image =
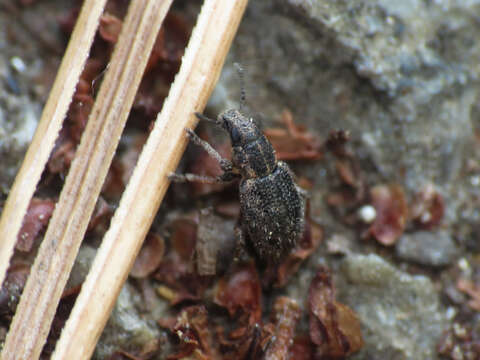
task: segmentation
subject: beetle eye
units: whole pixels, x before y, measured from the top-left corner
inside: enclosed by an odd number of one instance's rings
[[[231,140],[233,144],[237,143],[241,140],[241,136],[239,131],[237,127],[233,126],[235,127],[231,127],[230,132]]]

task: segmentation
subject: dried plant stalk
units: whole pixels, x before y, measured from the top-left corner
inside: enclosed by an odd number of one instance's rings
[[[185,127],[192,127],[196,122],[193,112],[202,110],[217,80],[226,55],[248,0],[232,0],[226,1],[206,0],[203,6],[196,26],[193,32],[178,74],[143,151],[103,241],[58,343],[52,359],[82,359],[90,356],[109,316],[118,294],[126,278],[169,184],[167,174],[175,169],[186,145]]]
[[[79,15],[77,22],[54,83],[37,128],[22,165],[17,175],[4,207],[0,221],[0,283],[2,285],[26,211],[51,152],[72,98],[75,88],[89,52],[106,0],[86,0]]]
[[[171,2],[162,0],[134,0],[130,5],[119,39],[81,141],[47,230],[29,277],[4,345],[2,359],[38,359],[45,341],[61,295],[85,232],[117,145],[159,29]],[[72,359],[81,357],[66,357]]]

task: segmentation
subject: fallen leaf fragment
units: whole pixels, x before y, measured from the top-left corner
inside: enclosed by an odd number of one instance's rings
[[[480,311],[480,285],[475,285],[472,281],[461,278],[457,280],[457,288],[461,291],[469,295],[471,298],[468,302],[468,304],[473,310]]]
[[[292,344],[289,349],[289,353],[288,360],[309,360],[313,359],[313,353],[314,349],[311,341],[308,337],[304,336],[295,337]]]
[[[215,303],[227,309],[230,316],[246,317],[248,325],[252,326],[257,323],[261,323],[261,286],[257,271],[253,263],[251,262],[238,268],[232,273],[225,277],[222,277],[218,282],[214,299]]]
[[[130,272],[130,276],[134,278],[144,278],[146,277],[155,271],[162,261],[165,249],[164,239],[160,235],[153,233],[149,233],[146,238],[144,243],[140,251]]]
[[[335,292],[332,281],[330,271],[322,266],[312,281],[309,291],[308,302],[310,314],[309,322],[310,336],[311,340],[316,346],[316,355],[337,358],[342,358],[351,354],[359,350],[363,345],[363,341],[361,333],[360,323],[355,313],[348,307],[335,301]]]
[[[195,246],[197,229],[196,221],[189,218],[180,218],[172,221],[169,227],[172,234],[166,247],[165,255],[154,273],[154,278],[160,282],[170,290],[170,294],[165,297],[174,305],[186,300],[198,300],[208,285],[208,281],[201,278],[193,272],[192,263]]]
[[[17,239],[16,249],[25,252],[31,251],[35,240],[40,233],[45,229],[49,221],[55,207],[55,202],[51,199],[42,199],[33,197],[30,203]]]
[[[289,349],[292,344],[296,328],[296,326],[301,314],[301,309],[296,301],[284,296],[276,298],[273,308],[273,323],[275,327],[274,335],[272,338],[272,342],[268,348],[264,358],[266,360],[287,360],[288,358]]]
[[[88,230],[92,230],[98,227],[102,224],[108,227],[108,223],[113,213],[113,209],[104,198],[100,196],[97,201],[93,214],[88,225]]]
[[[296,273],[303,262],[306,259],[317,249],[321,242],[323,237],[323,229],[319,226],[309,221],[306,221],[303,237],[298,242],[296,247],[292,250],[284,261],[278,266],[275,284],[276,287],[284,287],[292,275]]]
[[[332,130],[328,135],[328,137],[325,143],[325,148],[332,153],[338,158],[351,158],[352,156],[351,152],[347,149],[346,145],[350,140],[351,137],[349,132],[344,130]]]
[[[204,360],[218,358],[212,345],[212,339],[208,325],[207,311],[202,304],[197,306],[191,306],[184,308],[176,318],[176,320],[170,322],[170,324],[164,323],[160,326],[166,326],[177,336],[180,341],[179,350],[174,354],[170,355],[167,359],[184,359],[184,358]]]
[[[317,160],[322,158],[321,145],[317,137],[307,131],[304,126],[298,125],[294,123],[293,116],[289,110],[284,110],[281,115],[285,128],[270,128],[265,130],[264,132],[276,151],[276,155],[279,160]]]
[[[104,13],[100,18],[99,33],[102,38],[108,42],[112,43],[116,43],[120,34],[122,26],[122,21],[113,15],[108,13]]]
[[[201,276],[212,276],[230,266],[233,259],[233,255],[235,247],[235,239],[233,227],[228,228],[226,220],[214,214],[212,208],[202,209],[200,213],[195,251],[196,269],[197,273]]]
[[[378,185],[370,189],[371,204],[375,208],[376,214],[376,218],[368,230],[368,235],[374,237],[377,241],[386,246],[391,246],[397,241],[404,231],[408,214],[408,207],[404,191],[401,185],[393,184],[391,185]]]
[[[417,225],[424,229],[431,229],[440,224],[445,212],[445,204],[442,196],[438,191],[433,184],[426,184],[419,192],[414,195],[413,202],[410,209],[411,217]]]
[[[30,270],[30,266],[23,264],[13,264],[8,270],[7,276],[0,289],[0,317],[5,317],[10,320],[12,315],[14,314],[24,288]]]

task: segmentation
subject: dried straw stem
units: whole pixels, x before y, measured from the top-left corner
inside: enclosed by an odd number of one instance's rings
[[[80,13],[55,81],[52,88],[34,137],[12,187],[4,207],[0,221],[0,283],[2,285],[26,211],[51,152],[67,111],[90,49],[106,0],[86,0]]]
[[[110,228],[106,234],[69,319],[66,324],[54,353],[52,359],[82,359],[90,356],[107,320],[121,288],[126,278],[169,184],[167,174],[175,169],[186,145],[185,127],[194,127],[196,120],[192,113],[202,111],[218,78],[223,63],[245,8],[248,0],[230,0],[226,1],[206,0],[184,56],[182,65],[144,149],[111,223]]]
[[[5,342],[1,359],[38,359],[45,341],[60,298],[82,240],[116,148],[158,31],[171,2],[162,0],[134,0],[131,4],[109,67],[88,121],[87,125],[49,225],[32,269]],[[66,357],[70,359],[81,357]]]

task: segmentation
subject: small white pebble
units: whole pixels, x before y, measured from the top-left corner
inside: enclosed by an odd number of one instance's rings
[[[420,218],[420,221],[425,224],[426,223],[430,221],[432,217],[431,213],[427,211],[423,213]]]
[[[456,315],[457,314],[457,310],[453,307],[448,307],[446,311],[446,316],[448,320],[452,320]]]
[[[10,59],[10,63],[13,68],[20,73],[25,71],[26,69],[26,65],[22,59],[19,57],[15,56]]]
[[[467,259],[466,258],[462,258],[458,260],[458,267],[464,272],[471,272],[471,268],[469,263]]]
[[[480,184],[480,176],[476,175],[470,178],[470,182],[472,186],[479,186]]]
[[[459,345],[455,345],[453,349],[451,354],[451,358],[454,360],[463,360],[464,358],[463,353]]]
[[[467,336],[467,332],[466,328],[462,326],[458,323],[454,323],[453,326],[453,330],[456,337],[460,338],[464,338]]]
[[[366,223],[370,223],[374,221],[376,217],[376,211],[374,207],[370,205],[365,205],[360,208],[358,212],[358,215],[361,220]]]

